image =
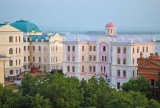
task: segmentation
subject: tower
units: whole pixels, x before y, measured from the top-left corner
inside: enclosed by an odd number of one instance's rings
[[[107,25],[106,23],[105,34],[106,36],[115,37],[116,35],[116,28],[115,24],[114,24],[110,21]]]

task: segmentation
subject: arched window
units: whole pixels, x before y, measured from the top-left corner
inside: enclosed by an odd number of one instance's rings
[[[9,54],[13,54],[13,49],[11,47],[9,50]]]
[[[148,52],[148,45],[146,48],[146,52]]]
[[[13,37],[11,35],[9,38],[9,42],[13,42]]]
[[[41,51],[41,47],[39,45],[39,51]]]
[[[26,46],[24,46],[24,51],[26,51]]]

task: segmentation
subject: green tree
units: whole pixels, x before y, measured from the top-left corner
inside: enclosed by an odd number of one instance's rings
[[[153,97],[152,96],[151,87],[149,83],[150,82],[146,82],[148,81],[143,77],[139,77],[136,79],[131,79],[127,82],[125,83],[121,86],[122,90],[127,92],[131,90],[134,91],[140,92],[145,95],[149,98]]]

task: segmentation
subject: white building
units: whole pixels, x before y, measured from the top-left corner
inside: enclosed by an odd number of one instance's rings
[[[79,78],[81,80],[87,80],[91,78],[93,76],[100,77],[98,76],[103,76],[110,85],[112,88],[116,88],[119,89],[121,85],[125,82],[127,82],[130,78],[139,76],[138,75],[137,68],[137,58],[141,57],[139,56],[142,51],[145,58],[146,57],[150,55],[150,53],[154,53],[154,51],[155,39],[151,40],[147,40],[147,41],[140,38],[128,37],[118,36],[116,33],[116,26],[111,22],[109,22],[106,26],[106,31],[105,36],[94,36],[90,37],[84,36],[79,36],[78,38],[74,38],[70,39],[64,38],[63,45],[63,72],[70,76],[75,76]]]

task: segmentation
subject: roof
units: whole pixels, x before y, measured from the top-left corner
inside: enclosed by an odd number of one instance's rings
[[[115,24],[111,23],[113,22],[108,22],[110,23],[106,24],[106,28],[116,28]]]
[[[3,60],[1,61],[5,60],[5,61],[9,59],[10,58],[3,55],[0,55],[0,60]]]
[[[31,31],[37,32],[41,32],[37,26],[37,25],[34,24],[28,21],[26,21],[22,19],[20,20],[19,20],[15,22],[10,24],[12,26],[24,32],[33,32]]]
[[[50,38],[51,37],[55,36],[57,33],[52,34],[54,35],[30,35],[29,37],[32,41],[33,42],[42,42],[42,38],[43,40],[43,42],[48,42]],[[25,37],[24,38],[24,42],[26,42]],[[38,41],[35,40],[38,39]],[[48,39],[47,40],[47,38],[48,38]]]
[[[1,27],[5,25],[7,24],[0,24],[0,28]]]

